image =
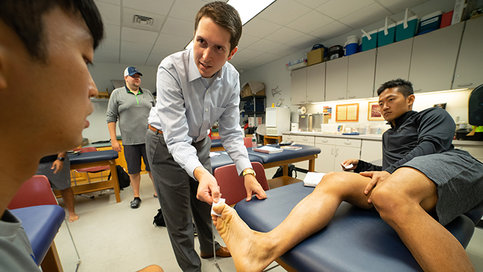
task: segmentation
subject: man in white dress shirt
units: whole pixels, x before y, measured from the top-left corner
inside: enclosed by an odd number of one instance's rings
[[[243,135],[239,123],[239,74],[231,64],[227,62],[236,53],[242,26],[238,13],[234,8],[223,2],[211,2],[201,8],[196,17],[193,49],[177,52],[165,58],[158,67],[157,78],[157,103],[150,113],[146,138],[146,148],[156,188],[172,245],[179,265],[183,271],[201,271],[201,261],[194,248],[192,217],[197,228],[200,245],[200,254],[202,258],[214,257],[211,225],[210,204],[219,200],[220,192],[217,182],[211,172],[210,153],[211,141],[208,135],[209,130],[218,120],[220,135],[224,147],[236,165],[238,173],[243,176],[248,200],[255,194],[260,200],[267,196],[256,179],[243,142]],[[216,243],[216,255],[220,257],[230,257],[230,252]]]

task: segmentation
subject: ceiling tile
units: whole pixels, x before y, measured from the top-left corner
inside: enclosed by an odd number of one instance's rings
[[[310,12],[311,9],[297,2],[290,0],[278,0],[270,6],[257,16],[258,17],[277,24],[281,25],[285,25],[302,16]]]
[[[101,3],[107,3],[116,5],[120,5],[121,0],[95,0],[93,1],[97,4],[95,5],[99,5]]]
[[[358,10],[369,5],[374,4],[374,0],[332,0],[316,8],[319,11],[335,19],[339,19],[353,13],[353,12]]]
[[[124,8],[123,11],[122,25],[127,27],[139,29],[156,32],[159,32],[163,25],[165,20],[166,20],[166,15],[162,15],[145,11],[137,10],[129,8]],[[133,18],[135,15],[139,15],[149,17],[153,19],[153,25],[148,25],[138,24],[134,22],[133,23]]]
[[[333,22],[318,28],[311,32],[310,34],[319,38],[322,40],[327,40],[332,38],[343,34],[352,30],[349,26],[343,24],[337,21],[333,21]]]
[[[161,15],[167,15],[172,5],[174,0],[138,0],[134,1],[127,0],[123,1],[123,8],[128,8],[146,12],[153,13]]]
[[[386,16],[390,16],[391,15],[388,11],[377,4],[373,4],[356,11],[351,14],[340,19],[339,21],[355,29],[357,28],[361,28],[381,20]],[[370,31],[369,29],[365,31]]]
[[[197,0],[177,0],[172,7],[169,16],[190,21],[194,25],[195,18],[196,14],[201,7],[206,3],[205,1]]]
[[[115,5],[107,3],[97,3],[98,8],[102,18],[104,24],[108,24],[121,25],[121,9],[119,5]]]
[[[301,4],[313,9],[318,7],[325,3],[329,2],[331,0],[294,0]]]
[[[265,20],[260,18],[259,19],[258,16],[253,19],[243,26],[243,33],[246,33],[256,37],[261,38],[265,37],[271,33],[275,32],[281,28],[281,26]]]
[[[289,46],[293,46],[298,43],[301,42],[305,42],[315,37],[312,36],[286,27],[282,27],[282,28],[267,36],[266,35],[266,39],[278,42]]]
[[[255,42],[259,40],[260,39],[256,37],[251,35],[244,32],[243,32],[240,40],[238,45],[239,49],[247,48],[248,47]]]
[[[121,40],[124,42],[129,42],[138,43],[140,47],[144,47],[145,45],[149,45],[150,49],[154,43],[155,42],[158,35],[158,33],[142,30],[129,28],[127,27],[122,27],[121,32]]]
[[[317,11],[312,11],[307,14],[297,19],[289,24],[288,23],[288,27],[292,28],[301,32],[307,33],[307,34],[328,24],[334,21],[333,19]]]
[[[194,23],[189,21],[184,20],[171,17],[168,17],[162,29],[161,28],[161,33],[166,34],[168,34],[176,36],[181,36],[187,38],[186,43],[187,43],[193,38],[194,32]]]

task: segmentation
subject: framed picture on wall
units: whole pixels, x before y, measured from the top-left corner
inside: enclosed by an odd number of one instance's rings
[[[384,119],[380,111],[380,107],[379,106],[378,101],[369,101],[368,104],[368,120],[371,121],[383,121]]]

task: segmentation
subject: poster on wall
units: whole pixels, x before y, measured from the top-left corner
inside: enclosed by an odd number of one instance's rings
[[[358,102],[353,104],[346,104],[336,105],[336,122],[357,122],[358,120],[359,106]]]
[[[368,120],[371,121],[383,121],[384,119],[380,111],[380,107],[379,106],[378,101],[372,101],[368,102]]]

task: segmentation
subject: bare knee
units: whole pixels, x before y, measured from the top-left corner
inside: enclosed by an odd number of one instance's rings
[[[396,187],[392,186],[384,186],[383,184],[375,187],[371,195],[371,199],[372,203],[384,221],[391,225],[398,224],[404,224],[412,213],[413,213],[417,210],[422,210],[420,205],[415,199],[408,195],[404,192],[396,190]]]

